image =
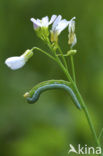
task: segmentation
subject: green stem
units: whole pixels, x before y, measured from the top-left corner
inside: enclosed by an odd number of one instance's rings
[[[47,44],[51,51],[54,54],[57,63],[59,64],[59,66],[62,68],[63,71],[65,71],[67,73],[68,70],[65,67],[57,55],[56,53],[56,50],[54,51],[54,49],[52,48],[52,46],[49,40]],[[65,60],[65,63],[66,63],[66,60]],[[65,58],[64,59],[65,59]],[[67,71],[66,71],[67,70]]]
[[[65,58],[64,57],[63,53],[60,47],[59,46],[58,44],[57,46],[59,51],[63,60],[64,64],[67,70],[68,68],[68,66]]]
[[[102,128],[98,137],[98,139],[99,141],[102,136],[103,134],[103,128]]]
[[[56,61],[61,68],[64,72],[68,78],[70,82],[74,82],[73,81],[71,77],[67,68],[65,68],[65,67],[62,63],[58,56],[56,54],[56,50],[55,52],[51,45],[50,41],[49,40],[47,44],[50,49],[51,50],[55,57]],[[65,58],[64,57],[64,59],[65,59]],[[66,60],[65,61],[66,63]]]
[[[100,148],[100,143],[97,136],[95,129],[90,116],[86,105],[85,104],[83,98],[82,98],[80,93],[79,92],[77,88],[75,88],[77,92],[78,98],[80,99],[82,107],[84,111],[86,117],[89,125],[92,133],[94,137],[95,141],[98,147],[99,146]]]
[[[73,77],[74,82],[76,83],[75,71],[74,64],[73,55],[70,56],[72,71]]]
[[[100,143],[96,134],[96,130],[95,132],[94,126],[92,122],[92,121],[87,108],[81,95],[75,83],[71,78],[70,74],[66,72],[64,71],[66,70],[63,70],[68,79],[72,84],[74,89],[75,90],[77,95],[82,107],[86,117],[89,125],[94,138],[97,145],[98,146],[100,147]]]
[[[94,125],[93,124],[90,116],[87,108],[81,95],[76,85],[75,80],[74,82],[69,73],[69,72],[62,63],[58,57],[55,52],[54,52],[56,59],[56,61],[59,65],[68,79],[72,84],[78,98],[80,102],[83,109],[84,113],[86,117],[90,128],[94,138],[97,145],[98,146],[100,147],[101,146],[96,134],[96,132],[94,128]],[[51,46],[49,42],[49,48],[53,51],[52,47]],[[74,64],[73,67],[74,68]],[[74,69],[73,70],[74,73]]]
[[[55,58],[56,57],[54,57],[48,53],[41,49],[37,47],[34,47],[30,50],[32,51],[37,50],[48,56],[48,57],[57,62]]]

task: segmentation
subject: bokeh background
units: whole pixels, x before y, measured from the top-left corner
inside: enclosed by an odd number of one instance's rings
[[[33,30],[32,22],[31,24],[30,19],[31,17],[40,18],[47,15],[50,17],[53,14],[61,15],[68,20],[75,16],[77,17],[76,24],[76,31],[78,42],[75,47],[78,51],[75,57],[75,63],[78,86],[85,100],[87,105],[97,132],[98,134],[103,126],[103,58],[103,1],[91,0],[51,0],[0,0],[0,156],[67,156],[68,154],[69,144],[73,144],[76,148],[77,144],[92,146],[95,144],[85,117],[82,111],[78,111],[73,104],[69,96],[63,91],[59,90],[49,91],[42,94],[38,102],[33,105],[29,105],[24,99],[22,95],[36,84],[39,82],[50,79],[65,79],[65,77],[58,66],[51,60],[42,54],[36,51],[33,58],[21,69],[16,71],[12,71],[5,66],[4,62],[6,58],[13,56],[22,54],[25,50],[34,46],[37,46],[45,49],[44,43],[38,39]],[[60,35],[60,43],[64,51],[68,50],[67,39],[67,29]]]

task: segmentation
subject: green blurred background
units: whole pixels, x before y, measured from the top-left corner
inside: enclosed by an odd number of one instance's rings
[[[45,47],[41,41],[35,35],[32,24],[30,21],[30,17],[41,18],[47,14],[50,18],[52,14],[61,15],[68,20],[75,16],[77,17],[76,24],[76,31],[78,42],[75,48],[79,51],[78,52],[75,57],[75,63],[78,86],[85,100],[98,134],[103,126],[102,113],[103,115],[103,1],[91,0],[51,0],[53,1],[45,0],[0,0],[0,76],[0,156],[68,156],[69,143],[75,146],[80,143],[83,145],[88,143],[88,146],[93,146],[94,142],[86,120],[82,112],[78,111],[74,106],[69,96],[65,92],[60,90],[49,91],[42,94],[38,102],[33,105],[29,105],[24,99],[22,95],[36,84],[39,82],[50,79],[65,79],[65,78],[59,67],[51,60],[42,54],[36,52],[33,58],[28,62],[24,68],[16,71],[12,71],[4,65],[5,59],[9,57],[22,54],[25,50],[34,46],[37,46],[45,49]],[[60,42],[64,51],[68,50],[67,41],[67,30],[61,33]]]

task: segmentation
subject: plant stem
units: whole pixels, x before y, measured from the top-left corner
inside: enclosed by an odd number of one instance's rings
[[[74,64],[73,55],[70,56],[72,71],[73,77],[74,82],[76,83],[75,71]]]
[[[55,57],[54,57],[48,53],[41,49],[37,47],[34,47],[30,50],[32,51],[37,50],[41,52],[46,55],[53,60],[56,61]]]
[[[87,119],[89,125],[94,138],[97,145],[98,146],[100,147],[100,143],[96,134],[96,132],[94,128],[94,125],[93,124],[90,116],[86,105],[85,104],[83,99],[75,83],[71,78],[70,74],[67,72],[69,71],[65,72],[65,70],[63,70],[68,79],[72,84],[74,89],[75,90],[79,100],[83,109],[85,115]]]
[[[76,85],[75,81],[73,81],[73,79],[72,79],[70,74],[69,73],[69,72],[62,63],[61,61],[56,54],[54,50],[55,58],[56,56],[56,61],[63,71],[69,81],[71,82],[77,96],[80,102],[83,109],[84,113],[86,117],[90,128],[93,136],[97,145],[97,146],[101,147],[100,143],[96,134],[96,132],[90,116],[86,105],[85,104],[83,99]],[[73,59],[71,60],[72,62],[72,67],[74,80],[75,80],[75,73]],[[49,42],[49,47],[52,51],[53,53],[53,50],[51,45]]]
[[[99,141],[102,136],[103,134],[103,128],[102,128],[98,137]]]
[[[82,98],[80,93],[79,92],[77,88],[75,88],[77,92],[78,98],[80,99],[83,110],[87,119],[89,125],[92,133],[94,137],[95,141],[98,147],[99,146],[100,148],[100,143],[96,134],[96,132],[93,124],[90,116],[86,105],[85,104],[83,98]]]
[[[63,53],[60,47],[59,46],[58,44],[57,46],[59,51],[63,60],[64,64],[67,70],[68,68],[68,66],[65,58],[64,57]]]

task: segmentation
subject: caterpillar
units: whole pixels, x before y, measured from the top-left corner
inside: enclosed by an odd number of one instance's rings
[[[39,98],[42,92],[47,91],[45,90],[59,89],[63,89],[68,92],[77,108],[80,109],[81,109],[81,106],[72,88],[71,87],[71,83],[63,80],[48,80],[50,81],[45,81],[40,83],[37,85],[30,91],[24,94],[24,98],[25,97],[27,98],[27,102],[31,104],[36,102]]]

